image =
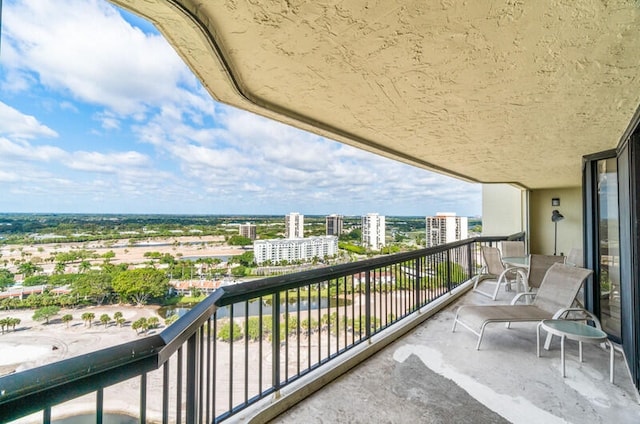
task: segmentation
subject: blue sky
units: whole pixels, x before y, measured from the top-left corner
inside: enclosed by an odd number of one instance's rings
[[[470,184],[386,159],[213,101],[163,37],[148,23],[101,0],[47,0],[27,1],[3,0],[0,53],[0,212],[223,214],[283,214],[287,213],[359,215],[374,212],[389,215],[432,215],[440,211],[449,211],[473,217],[481,213],[481,185]]]

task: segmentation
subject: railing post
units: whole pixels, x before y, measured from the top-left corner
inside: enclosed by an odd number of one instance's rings
[[[280,292],[278,291],[273,294],[272,317],[273,332],[272,343],[272,385],[276,391],[276,396],[278,396],[277,392],[280,387]]]
[[[473,259],[472,254],[473,256],[473,252],[472,245],[476,242],[472,242],[468,244],[467,243],[468,261],[468,273],[469,279],[471,279],[475,276],[474,274]]]
[[[450,295],[451,291],[451,250],[447,248],[446,253],[446,270],[447,286],[447,290]]]
[[[186,424],[196,424],[198,415],[197,389],[198,385],[196,380],[198,373],[198,331],[190,336],[187,342],[187,354],[186,363],[187,367],[186,378]],[[233,339],[233,325],[232,323],[231,332]]]
[[[140,422],[147,422],[146,418],[147,398],[147,374],[144,372],[141,376],[140,385]]]
[[[365,292],[365,324],[366,328],[365,335],[368,340],[370,340],[371,332],[371,287],[370,274],[370,270],[367,270],[365,276],[365,285],[366,283]]]
[[[96,424],[102,424],[103,422],[104,394],[103,388],[101,388],[96,391]]]
[[[415,310],[420,310],[422,305],[421,300],[421,279],[422,263],[421,258],[415,258],[415,283],[416,299]]]

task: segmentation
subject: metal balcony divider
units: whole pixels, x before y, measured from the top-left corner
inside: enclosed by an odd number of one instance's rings
[[[113,386],[126,397],[126,384],[138,385],[136,418],[143,422],[186,423],[221,422],[269,395],[278,395],[281,388],[297,380],[398,322],[476,275],[480,268],[479,246],[509,239],[524,239],[524,233],[507,237],[479,237],[440,246],[228,286],[218,290],[160,333],[91,353],[9,375],[0,378],[0,422],[8,422],[35,413],[41,414],[41,422],[48,424],[57,416],[66,414],[62,404],[87,394],[95,393],[94,422],[102,422]]]

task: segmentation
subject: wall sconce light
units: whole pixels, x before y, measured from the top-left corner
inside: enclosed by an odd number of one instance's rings
[[[557,253],[557,223],[565,218],[564,217],[558,210],[553,210],[551,219],[554,224],[555,228],[554,245],[554,257]]]
[[[552,198],[552,206],[560,206],[560,198]]]

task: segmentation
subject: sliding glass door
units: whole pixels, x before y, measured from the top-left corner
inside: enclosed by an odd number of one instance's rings
[[[613,338],[619,340],[621,339],[620,292],[620,256],[618,190],[617,157],[598,160],[595,163],[596,191],[595,195],[597,228],[596,243],[594,251],[599,267],[596,280],[595,294],[599,294],[599,316],[604,330]]]
[[[613,341],[622,345],[635,386],[640,389],[640,130],[636,129],[629,134],[616,150],[612,150],[584,157],[583,176],[583,194],[585,266],[595,271],[593,277],[585,287],[585,306],[599,318],[603,327]]]

